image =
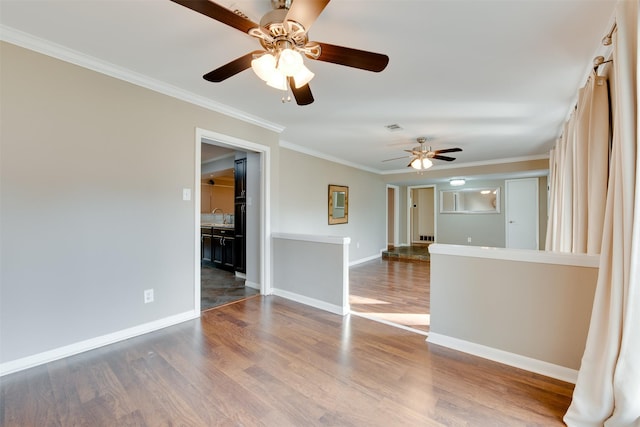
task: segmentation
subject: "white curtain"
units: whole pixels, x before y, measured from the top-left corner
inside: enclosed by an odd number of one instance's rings
[[[553,251],[596,254],[600,252],[601,240],[604,217],[604,202],[607,188],[609,133],[609,104],[607,79],[594,72],[580,91],[576,108],[565,125],[562,135],[550,155],[550,205],[546,244],[546,250]]]
[[[571,427],[602,426],[615,427],[640,426],[640,177],[637,172],[640,162],[637,140],[638,130],[637,89],[638,7],[638,0],[619,1],[616,15],[617,29],[614,33],[613,67],[615,90],[613,97],[613,139],[599,273],[588,338],[571,405],[563,420]]]

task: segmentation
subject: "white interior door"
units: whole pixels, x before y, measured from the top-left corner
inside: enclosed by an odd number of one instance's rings
[[[506,248],[529,249],[539,249],[539,231],[538,178],[531,178],[527,179],[505,180],[505,209],[506,231]]]

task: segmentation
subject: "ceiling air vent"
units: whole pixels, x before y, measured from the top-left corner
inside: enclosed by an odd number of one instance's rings
[[[402,130],[402,127],[400,125],[396,124],[392,124],[384,126],[391,132],[393,132],[397,131]]]

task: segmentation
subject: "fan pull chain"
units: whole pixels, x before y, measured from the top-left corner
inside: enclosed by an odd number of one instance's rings
[[[282,104],[283,103],[291,102],[291,97],[289,94],[285,99],[284,95],[281,100]]]

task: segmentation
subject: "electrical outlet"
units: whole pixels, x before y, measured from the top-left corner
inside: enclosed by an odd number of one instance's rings
[[[472,238],[471,237],[467,237],[467,242],[470,243],[472,242]]]
[[[154,290],[152,289],[148,289],[144,291],[144,302],[145,304],[150,303],[154,301]]]

